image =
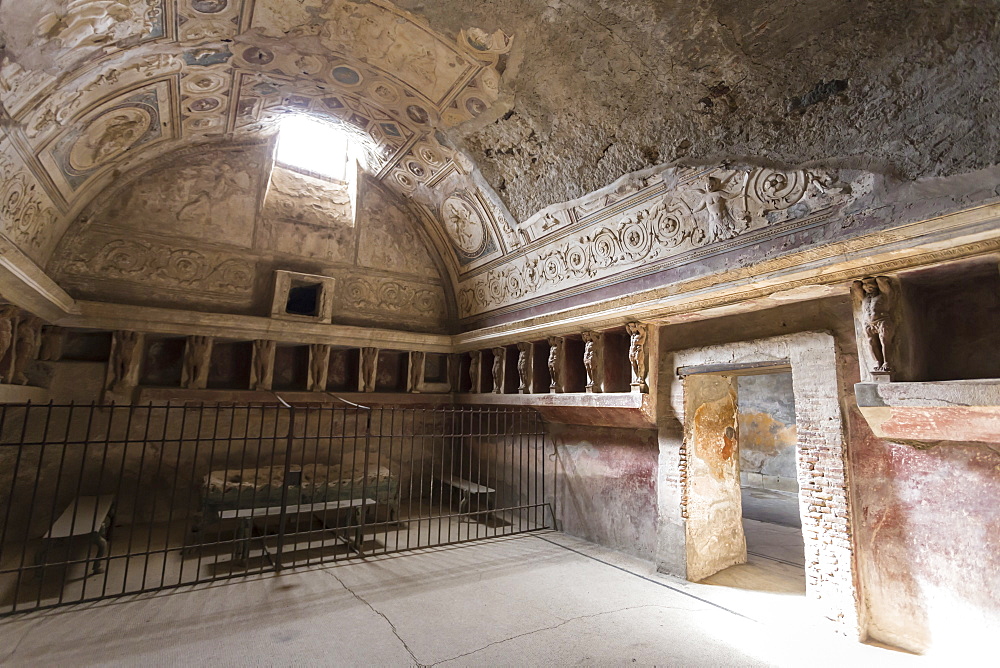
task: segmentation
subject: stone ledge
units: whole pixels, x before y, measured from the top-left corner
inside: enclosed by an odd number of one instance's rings
[[[290,404],[318,404],[351,407],[337,398],[363,406],[398,405],[452,405],[453,397],[449,394],[401,393],[393,392],[358,393],[354,392],[330,393],[299,391],[267,391],[214,389],[196,390],[177,388],[142,387],[138,389],[136,403],[141,405],[151,402],[155,405],[170,403],[232,403],[241,405],[250,404],[278,404],[277,395]]]
[[[457,402],[463,404],[517,406],[526,406],[534,408],[548,421],[566,424],[636,428],[652,428],[656,425],[654,400],[650,394],[630,393],[592,393],[538,394],[497,394],[493,393],[461,394],[456,396]]]
[[[856,403],[877,437],[926,449],[943,442],[976,443],[1000,443],[1000,379],[982,379],[932,382],[861,383],[855,385]]]
[[[46,403],[50,400],[49,392],[46,388],[26,385],[0,384],[0,403],[23,403],[30,402],[34,404],[39,403]]]

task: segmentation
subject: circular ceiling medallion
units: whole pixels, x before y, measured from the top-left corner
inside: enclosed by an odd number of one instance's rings
[[[453,195],[446,199],[441,209],[446,230],[457,249],[468,256],[475,257],[481,253],[486,243],[486,232],[482,216],[475,206],[465,198],[458,195]]]
[[[192,0],[191,5],[195,11],[205,14],[210,14],[219,13],[228,7],[228,0]]]
[[[413,121],[420,124],[426,124],[429,120],[429,115],[425,108],[415,105],[411,105],[406,108],[406,115]]]
[[[416,187],[416,183],[413,178],[403,171],[393,171],[393,179],[403,188],[408,191],[412,190]]]
[[[418,163],[414,161],[407,162],[407,168],[411,174],[419,178],[425,176],[426,172],[423,166]]]
[[[265,65],[271,63],[274,59],[274,53],[271,51],[262,47],[253,46],[243,51],[242,58],[247,62],[252,64]]]
[[[337,66],[332,71],[332,77],[338,82],[345,85],[357,85],[361,80],[361,75],[355,70],[345,66]]]
[[[480,99],[475,97],[469,97],[465,102],[465,107],[473,117],[479,116],[481,114],[487,109],[486,103]]]
[[[212,73],[202,73],[192,76],[186,77],[183,81],[182,85],[185,91],[194,94],[202,94],[211,93],[221,89],[225,85],[226,81],[222,76]]]
[[[323,61],[314,55],[305,55],[298,55],[292,62],[295,71],[304,75],[310,76],[319,73],[323,68]]]
[[[384,82],[380,81],[369,88],[369,91],[374,98],[384,103],[395,103],[399,98],[399,91],[392,86]]]
[[[199,113],[211,111],[219,107],[221,103],[219,99],[212,97],[207,97],[194,100],[188,106],[188,110],[194,113]]]
[[[421,145],[417,150],[417,156],[423,161],[433,166],[439,166],[444,163],[444,160],[438,152],[428,145]]]
[[[184,123],[184,127],[186,131],[202,133],[215,130],[221,128],[223,124],[223,119],[218,116],[199,116],[186,119]]]
[[[109,111],[98,117],[92,122],[75,142],[69,154],[69,163],[72,168],[79,171],[88,170],[119,157],[140,140],[149,129],[152,122],[150,113],[138,107],[127,107]]]

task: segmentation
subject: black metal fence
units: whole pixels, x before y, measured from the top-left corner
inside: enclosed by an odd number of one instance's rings
[[[350,558],[455,543],[546,528],[551,520],[543,424],[535,411],[516,408],[439,407],[434,408],[267,404],[101,405],[0,404],[0,615]]]

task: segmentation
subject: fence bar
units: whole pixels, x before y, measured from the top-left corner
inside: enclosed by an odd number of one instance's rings
[[[0,478],[0,500],[7,503],[0,516],[0,615],[322,563],[371,554],[385,554],[547,528],[545,447],[540,418],[533,410],[507,407],[290,404],[279,403],[243,404],[12,404],[0,405],[0,454],[11,477]],[[106,525],[108,548],[93,552]],[[248,558],[258,545],[263,557]]]

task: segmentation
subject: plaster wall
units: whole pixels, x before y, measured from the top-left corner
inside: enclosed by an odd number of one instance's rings
[[[1000,456],[995,445],[943,445],[924,450],[876,439],[855,404],[852,385],[859,380],[857,353],[849,300],[836,297],[708,321],[673,325],[661,337],[673,349],[737,343],[733,332],[740,332],[739,340],[758,339],[799,331],[824,330],[833,333],[837,354],[837,399],[846,430],[847,467],[853,520],[851,526],[861,631],[870,638],[913,651],[965,657],[985,650],[985,640],[1000,623],[998,538],[1000,529],[995,509],[1000,501]],[[678,420],[661,409],[659,479],[660,513],[657,564],[664,571],[685,575],[677,548],[680,543],[675,508],[681,501],[684,473],[678,476],[677,463],[685,460]],[[660,371],[661,383],[671,376],[668,348]],[[805,508],[811,513],[830,501],[817,498]],[[824,564],[826,573],[845,564],[841,560]]]
[[[556,514],[562,531],[641,558],[653,559],[656,548],[656,475],[658,447],[655,430],[551,424],[549,431],[555,450]]]
[[[944,444],[925,450],[876,438],[855,404],[847,402],[858,551],[859,579],[868,616],[868,634],[874,639],[911,650],[954,660],[958,657],[981,657],[989,638],[1000,625],[1000,513],[1000,444]]]
[[[687,456],[687,484],[685,488],[685,540],[688,580],[699,581],[730,566],[745,563],[747,556],[745,539],[742,526],[742,507],[739,482],[737,420],[737,398],[736,377],[707,374],[687,379],[684,390],[684,445]]]
[[[791,372],[738,377],[739,465],[741,483],[746,486],[797,492],[795,455],[796,439],[795,413]]]
[[[75,298],[126,304],[248,315],[269,314],[276,269],[335,277],[336,324],[365,325],[427,331],[446,330],[450,319],[450,301],[440,260],[418,221],[404,204],[375,180],[364,176],[357,185],[355,216],[349,193],[329,183],[279,168],[272,172],[271,143],[234,144],[182,153],[151,163],[98,198],[62,239],[47,270]]]

